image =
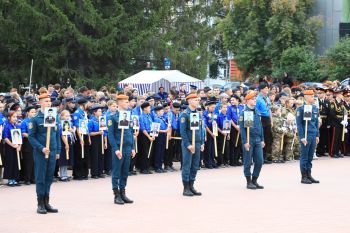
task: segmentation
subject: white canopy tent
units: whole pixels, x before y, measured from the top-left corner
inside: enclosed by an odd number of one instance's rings
[[[181,72],[177,70],[144,70],[118,83],[119,87],[123,87],[123,85],[127,84],[131,84],[135,89],[136,87],[141,95],[142,95],[148,91],[158,92],[159,87],[164,87],[165,91],[169,93],[170,87],[175,86],[178,88],[182,82],[186,85],[186,89],[189,90],[191,85],[195,85],[199,88],[203,88],[204,82],[198,79],[192,77]]]

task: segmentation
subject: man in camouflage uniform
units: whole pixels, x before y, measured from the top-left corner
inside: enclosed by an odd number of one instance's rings
[[[272,130],[273,139],[272,146],[272,159],[273,163],[280,163],[284,162],[281,149],[282,138],[284,133],[283,125],[284,121],[282,117],[281,116],[281,110],[278,106],[274,106],[271,108],[273,125]]]

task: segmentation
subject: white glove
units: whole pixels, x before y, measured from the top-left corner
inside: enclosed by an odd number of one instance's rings
[[[345,128],[346,126],[347,128],[348,122],[343,120],[341,123]]]

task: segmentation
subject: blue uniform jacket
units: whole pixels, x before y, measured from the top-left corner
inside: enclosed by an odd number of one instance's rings
[[[136,106],[132,111],[132,115],[135,115],[140,116],[142,113],[141,106]]]
[[[151,125],[153,121],[153,120],[150,114],[146,114],[142,113],[139,119],[140,125],[140,130],[141,132],[145,130],[149,133],[150,133],[151,129]]]
[[[21,131],[22,135],[23,133],[27,133],[28,135],[29,131],[29,126],[30,120],[29,118],[25,118],[21,123],[20,129],[21,127]]]
[[[176,114],[173,114],[175,113],[171,111],[169,114],[171,115],[171,128],[174,130],[176,130],[180,128],[180,112],[176,118]]]
[[[192,131],[190,127],[190,115],[191,113],[195,113],[198,111],[190,111],[192,110],[188,107],[181,115],[180,126],[180,134],[185,147],[187,148],[188,146],[192,145]],[[195,143],[199,143],[202,145],[204,144],[203,129],[202,125],[200,125],[199,130],[196,130],[195,133]],[[202,118],[201,114],[199,117],[200,118],[199,120],[200,124],[203,124]]]
[[[97,132],[101,131],[99,129],[99,121],[96,117],[92,115],[89,120],[88,125],[88,132],[90,133]],[[107,136],[107,132],[105,130],[104,132],[104,136]]]
[[[307,134],[308,132],[308,137],[319,137],[319,130],[318,126],[319,122],[318,123],[319,112],[316,106],[314,105],[312,105],[312,113],[311,120],[308,121],[308,129]],[[297,113],[296,120],[297,127],[299,138],[300,140],[304,138],[305,136],[305,122],[307,122],[303,119],[304,117],[304,105],[297,109]]]
[[[77,128],[79,127],[79,120],[82,119],[87,119],[86,113],[79,107],[73,114],[72,117],[72,125]]]
[[[30,120],[28,128],[29,128],[29,136],[28,138],[34,150],[38,151],[33,153],[37,153],[39,152],[43,154],[42,151],[46,146],[46,141],[47,129],[44,125],[44,114],[40,111],[39,111],[36,116],[31,119]],[[61,141],[58,123],[59,121],[58,116],[56,122],[56,127],[51,127],[50,144],[50,150],[51,152],[55,152],[55,154],[60,154],[61,148]]]
[[[225,120],[231,120],[229,115],[227,114],[220,113],[218,116],[217,122],[218,126],[218,129],[219,127],[222,131],[223,127],[223,124]],[[231,122],[230,123],[231,125]]]
[[[240,132],[242,144],[243,145],[247,143],[247,134],[246,130],[244,126],[244,111],[254,111],[254,122],[253,127],[250,128],[250,142],[252,141],[251,139],[253,138],[260,137],[261,141],[264,141],[264,136],[263,129],[261,121],[261,116],[257,109],[251,109],[246,106],[246,107],[242,113],[240,114],[239,121]]]
[[[108,121],[108,139],[112,149],[113,154],[120,149],[121,134],[122,130],[118,128],[119,116],[119,111],[115,114],[110,116],[110,118]],[[126,152],[132,152],[130,151],[134,149],[134,139],[132,126],[127,129],[124,129],[123,142],[123,153]]]
[[[238,119],[240,115],[244,108],[244,106],[240,104],[237,106],[233,106],[235,105],[229,106],[228,110],[229,114],[228,114],[233,122],[236,124],[238,124]]]
[[[20,128],[20,125],[16,124],[15,125],[11,124],[8,120],[6,120],[3,128],[3,133],[2,138],[5,139],[7,138],[8,139],[12,142],[11,131],[11,129],[16,129]]]
[[[203,117],[206,128],[207,127],[211,128],[212,126],[212,122],[217,120],[218,115],[214,112],[213,113],[209,113],[207,109],[206,111],[203,112]]]

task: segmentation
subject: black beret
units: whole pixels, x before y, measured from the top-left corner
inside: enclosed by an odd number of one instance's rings
[[[150,96],[146,98],[146,101],[154,100],[155,98],[152,96]]]
[[[180,108],[181,106],[181,104],[177,102],[173,103],[172,107],[173,105],[173,108]]]
[[[159,111],[164,109],[163,106],[159,105],[158,107],[157,105],[154,109],[154,111]]]
[[[188,105],[185,105],[185,104],[181,106],[181,109],[187,109],[188,107]]]
[[[258,89],[261,90],[269,86],[268,85],[266,82],[261,82],[259,85]]]
[[[209,101],[207,102],[206,102],[205,106],[209,106],[214,105],[217,103],[214,101]]]
[[[142,109],[146,108],[150,106],[149,102],[145,101],[147,102],[145,102],[142,104],[141,105],[141,109]]]
[[[34,106],[29,106],[24,109],[25,112],[28,112],[33,109],[37,109],[39,107],[32,105]]]
[[[80,98],[75,101],[80,105],[82,105],[88,102],[89,101],[85,98]]]
[[[103,106],[98,104],[93,105],[92,108],[91,106],[89,110],[92,112],[93,112],[99,109],[103,109]]]
[[[59,100],[54,100],[51,105],[53,107],[59,107],[61,103],[61,101]]]

